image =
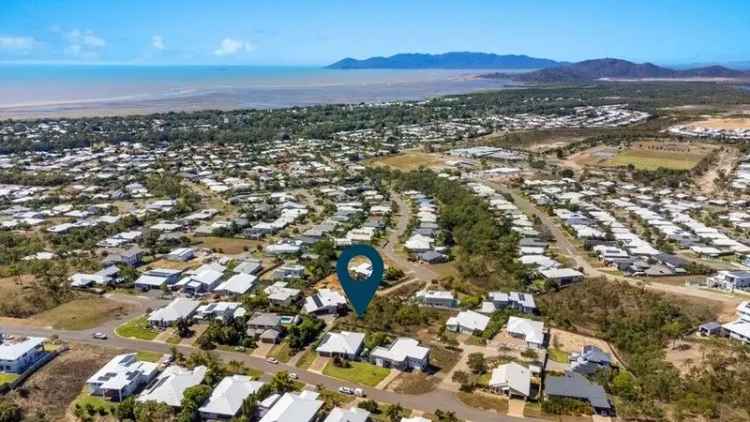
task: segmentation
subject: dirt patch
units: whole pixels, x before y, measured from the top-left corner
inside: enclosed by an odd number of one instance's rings
[[[249,251],[251,252],[256,250],[258,246],[262,244],[261,242],[246,239],[218,237],[214,236],[210,236],[206,237],[195,237],[192,239],[200,243],[195,246],[206,248],[213,250],[217,250],[221,253],[231,255],[237,255]]]
[[[701,121],[688,124],[687,126],[693,128],[723,129],[729,130],[738,129],[750,129],[750,118],[712,118]]]
[[[390,384],[390,389],[397,393],[406,394],[425,394],[435,390],[435,389],[439,383],[439,379],[421,372],[416,372],[412,373],[403,373]]]
[[[30,318],[37,324],[44,326],[49,326],[55,329],[72,330],[82,330],[96,327],[107,321],[119,318],[129,313],[135,306],[113,301],[105,298],[93,297],[94,298],[77,299],[36,315]]]
[[[24,410],[26,415],[44,414],[47,420],[63,420],[66,410],[81,391],[87,379],[113,357],[117,354],[117,350],[85,345],[72,344],[70,350],[62,354],[34,374],[24,383],[23,388],[28,394],[18,394],[15,399]]]
[[[600,145],[575,154],[560,163],[564,165],[579,169],[586,166],[603,167],[618,167],[631,165],[638,169],[645,170],[655,170],[661,168],[680,170],[690,170],[717,147],[711,144],[693,143],[644,141],[635,143],[625,148],[616,146]]]
[[[156,269],[154,268],[167,269],[183,270],[196,268],[201,265],[199,260],[181,261],[175,261],[164,259],[160,259],[152,262],[144,266],[140,269],[142,270],[146,268]]]

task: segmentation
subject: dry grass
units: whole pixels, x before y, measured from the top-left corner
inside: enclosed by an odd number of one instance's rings
[[[417,152],[411,152],[399,154],[377,159],[370,162],[369,164],[375,166],[385,166],[406,171],[415,170],[422,166],[430,168],[446,168],[445,160],[439,154],[433,153]]]
[[[200,264],[199,260],[181,261],[175,261],[164,259],[160,259],[155,261],[151,262],[143,267],[144,268],[148,267],[154,269],[156,268],[181,270],[192,269],[197,268]]]
[[[506,414],[508,409],[508,400],[499,396],[491,395],[477,391],[472,393],[460,392],[456,393],[459,400],[468,406],[485,410],[493,410],[500,414]]]
[[[261,242],[246,239],[218,237],[214,236],[208,236],[206,237],[194,237],[193,241],[201,242],[195,246],[206,248],[213,250],[218,250],[225,254],[232,255],[240,254],[246,251],[254,251]]]
[[[82,330],[96,327],[107,321],[118,318],[126,314],[132,309],[131,305],[116,302],[103,298],[96,297],[92,298],[77,299],[31,317],[31,320],[35,321],[44,326],[50,326],[55,329],[72,330]]]
[[[46,415],[46,420],[63,420],[68,407],[78,396],[88,378],[113,357],[117,354],[116,350],[84,345],[72,344],[70,350],[62,354],[31,376],[24,384],[24,388],[29,392],[25,399],[19,396],[15,399],[28,415],[34,415],[37,411]]]
[[[580,352],[585,345],[593,345],[608,353],[617,361],[617,359],[612,352],[610,346],[606,341],[593,337],[561,330],[556,328],[551,328],[550,333],[550,344],[552,348],[565,353],[569,353]],[[567,364],[567,359],[563,362]]]
[[[435,390],[435,389],[439,383],[439,379],[428,375],[422,372],[415,372],[411,373],[404,373],[397,377],[392,384],[391,390],[401,394],[425,394]]]

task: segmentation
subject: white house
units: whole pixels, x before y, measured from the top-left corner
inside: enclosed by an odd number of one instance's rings
[[[738,319],[732,322],[722,325],[723,330],[728,334],[730,338],[743,342],[743,343],[750,344],[750,301],[743,301],[737,308]]]
[[[458,306],[458,302],[451,291],[441,290],[426,290],[428,289],[419,291],[415,294],[416,299],[423,305],[441,307],[447,307],[452,308]]]
[[[418,341],[414,339],[406,337],[400,337],[388,346],[384,347],[380,346],[373,348],[369,356],[374,363],[379,366],[397,368],[401,370],[412,370],[410,369],[423,370],[429,366],[429,359],[430,349],[426,347],[420,346]]]
[[[204,366],[198,366],[191,370],[178,366],[169,366],[138,396],[137,401],[141,402],[154,401],[166,404],[174,408],[179,408],[185,391],[189,388],[202,383],[208,369]]]
[[[576,270],[569,268],[547,268],[539,271],[540,275],[547,280],[555,282],[560,286],[565,286],[569,284],[583,280],[584,274]]]
[[[301,292],[299,289],[296,289],[287,287],[288,283],[279,281],[265,288],[264,292],[265,292],[270,302],[271,303],[277,305],[288,305],[297,300]]]
[[[506,394],[510,397],[519,397],[526,399],[530,396],[531,384],[531,371],[527,368],[515,362],[511,362],[499,366],[492,371],[491,378],[489,382],[489,386],[493,391]]]
[[[117,355],[86,381],[86,386],[90,394],[104,396],[114,401],[120,401],[134,394],[138,389],[152,381],[158,372],[158,366],[156,363],[140,361],[137,358],[135,353]]]
[[[232,375],[224,378],[214,389],[208,401],[199,408],[199,412],[204,420],[228,420],[236,416],[246,398],[260,389],[263,383],[258,381],[253,381],[250,377],[241,375]]]
[[[365,333],[360,333],[345,331],[340,332],[330,332],[326,333],[320,344],[315,350],[322,356],[331,357],[339,357],[353,360],[357,358],[362,349]]]
[[[512,316],[508,320],[506,329],[509,335],[515,337],[524,339],[529,347],[537,348],[540,349],[544,347],[545,341],[545,330],[543,322]]]
[[[167,305],[154,311],[149,315],[148,320],[149,324],[158,328],[165,328],[174,325],[179,319],[189,320],[194,314],[197,309],[200,305],[201,302],[185,298],[176,298]]]
[[[285,393],[268,411],[258,422],[310,422],[314,420],[323,404],[323,400],[318,400],[318,393],[312,391],[304,390],[299,393]]]
[[[321,289],[315,294],[305,298],[305,303],[303,309],[306,313],[315,314],[336,313],[340,309],[346,307],[347,301],[345,297],[335,290],[329,289]]]
[[[326,418],[323,422],[367,422],[369,419],[370,412],[363,409],[357,407],[353,407],[349,409],[343,409],[339,407],[335,407]]]
[[[245,273],[237,273],[225,281],[222,282],[212,290],[217,293],[239,295],[244,294],[253,289],[257,281],[257,277],[253,275]]]
[[[142,290],[149,290],[153,288],[160,288],[163,286],[173,284],[177,282],[181,271],[174,269],[168,269],[158,268],[149,270],[141,274],[135,282],[135,287]]]
[[[48,339],[40,337],[15,336],[0,334],[0,371],[12,373],[21,373],[45,356],[43,348],[43,344]]]
[[[446,323],[447,328],[451,331],[468,334],[472,334],[479,333],[485,330],[491,319],[487,316],[470,310],[460,312],[457,316],[449,318]]]
[[[173,250],[165,256],[165,259],[175,261],[182,261],[180,262],[188,261],[194,258],[195,254],[193,249],[188,247],[183,248],[178,248]]]

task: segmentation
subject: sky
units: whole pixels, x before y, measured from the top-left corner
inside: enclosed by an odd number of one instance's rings
[[[451,51],[477,51],[501,54],[521,54],[567,61],[612,57],[663,64],[750,62],[750,0],[541,0],[537,1],[471,0],[328,0],[178,0],[2,0],[0,7],[0,62],[164,65],[168,64],[325,65],[346,57],[363,58],[407,52],[441,53]]]

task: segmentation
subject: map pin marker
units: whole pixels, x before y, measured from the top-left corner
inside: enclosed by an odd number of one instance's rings
[[[384,270],[384,264],[382,259],[378,252],[371,246],[363,244],[357,244],[350,246],[343,250],[337,262],[336,267],[337,275],[341,285],[344,290],[358,317],[362,318],[366,310],[383,278]],[[372,271],[369,277],[363,280],[355,279],[350,276],[348,266],[351,260],[359,255],[368,258],[372,265]]]

